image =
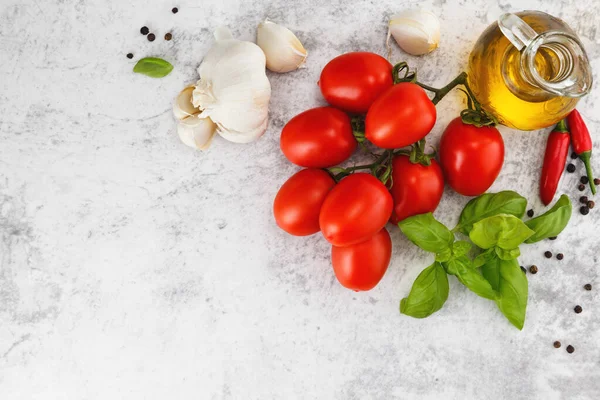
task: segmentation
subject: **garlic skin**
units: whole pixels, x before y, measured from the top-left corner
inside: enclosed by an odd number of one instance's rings
[[[390,18],[387,38],[389,47],[389,42],[390,36],[393,36],[399,46],[406,52],[412,55],[424,55],[434,50],[438,47],[440,39],[440,22],[436,15],[424,9],[405,10],[395,15]]]
[[[266,57],[266,67],[273,72],[282,73],[289,72],[298,69],[304,64],[307,57],[307,52],[299,40],[292,31],[267,19],[258,25],[257,34],[257,44],[263,51]]]
[[[193,106],[192,101],[192,93],[194,89],[193,84],[183,89],[179,94],[175,100],[173,107],[173,113],[176,119],[181,120],[193,115],[200,113],[199,109]]]
[[[271,87],[265,71],[266,59],[262,50],[254,43],[233,39],[230,32],[227,28],[219,28],[215,33],[216,41],[206,55],[198,70],[200,77],[192,93],[192,105],[201,110],[199,118],[209,118],[216,124],[218,133],[226,139],[238,143],[247,143],[260,137],[266,130],[268,115],[268,109],[271,93]]]
[[[179,121],[177,127],[177,132],[182,142],[190,147],[201,150],[206,150],[209,146],[216,132],[217,128],[216,124],[209,118],[200,118],[196,115],[193,115]]]

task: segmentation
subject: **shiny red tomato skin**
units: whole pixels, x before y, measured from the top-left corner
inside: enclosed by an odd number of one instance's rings
[[[380,231],[370,238],[360,243],[345,247],[332,246],[332,263],[335,275],[338,280],[344,287],[357,291],[367,291],[375,287],[383,277],[387,269],[391,259],[392,249],[392,244],[390,236],[386,229],[382,228]]]
[[[319,222],[319,216],[321,207],[330,190],[335,186],[335,182],[331,176],[325,171],[320,169],[303,169],[292,176],[281,186],[274,200],[273,209],[275,219],[278,226],[289,234],[297,236],[304,236],[313,234],[320,231]]]
[[[308,168],[327,168],[338,164],[349,158],[357,147],[357,142],[354,138],[350,119],[347,114],[332,107],[320,107],[308,110],[292,118],[283,128],[280,140],[280,148],[288,160],[297,165]]]
[[[411,216],[435,211],[441,200],[444,189],[444,183],[443,174],[441,168],[435,159],[431,159],[431,163],[428,167],[418,163],[415,164],[411,163],[409,157],[405,155],[395,156],[392,162],[392,186],[390,190],[394,203],[394,209],[390,221],[395,224]]]
[[[330,191],[321,208],[319,219],[320,228],[324,236],[333,246],[349,246],[366,240],[383,228],[389,219],[392,211],[393,203],[392,197],[385,185],[372,175],[365,173],[355,173],[345,178]]]
[[[347,112],[356,113],[366,113],[371,105],[384,91],[393,86],[392,71],[392,65],[384,58],[376,54],[367,52],[354,52],[341,55],[330,61],[324,68],[320,76],[319,85],[325,100],[331,105]]]
[[[504,159],[504,143],[500,132],[494,127],[477,127],[473,125],[463,123],[460,116],[451,122],[443,133],[439,147],[440,162],[447,183],[457,192],[466,196],[476,196],[485,192],[493,183],[501,171]]]
[[[401,148],[412,144],[420,140],[430,132],[436,122],[436,108],[422,88],[413,83],[405,82],[395,85],[382,94],[373,104],[367,114],[365,124],[365,136],[372,143],[381,148],[392,149]]]

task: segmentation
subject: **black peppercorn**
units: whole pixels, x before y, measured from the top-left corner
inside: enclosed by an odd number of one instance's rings
[[[590,201],[587,202],[587,206],[589,209],[593,209],[595,206],[595,202],[590,200]]]
[[[548,251],[547,250],[544,254],[546,258],[551,258],[552,256],[552,252]]]
[[[589,207],[587,206],[581,206],[580,208],[580,212],[582,215],[586,215],[589,214]]]
[[[576,168],[574,164],[570,163],[569,163],[566,168],[569,173],[571,173],[575,172]]]
[[[547,239],[552,240],[556,240],[557,238],[557,236],[552,236],[554,237],[550,237]]]
[[[581,191],[585,190],[585,187],[587,187],[583,184],[579,184],[578,186],[578,190]]]
[[[588,197],[586,196],[581,196],[580,199],[579,199],[581,203],[586,204],[588,201]]]
[[[535,212],[531,209],[527,211],[527,216],[531,218],[532,216],[533,218],[534,213]]]
[[[173,7],[175,8],[171,8],[173,9],[171,10],[173,14],[174,14],[178,13],[178,9],[177,7]]]
[[[128,53],[127,56],[127,58],[132,59],[134,55],[132,53]]]
[[[170,33],[166,33],[164,37],[165,40],[170,41],[172,38],[172,34]]]
[[[592,290],[592,285],[588,283],[589,284],[585,284],[584,287],[585,290],[590,291]]]
[[[561,342],[559,341],[555,341],[553,344],[555,348],[560,348],[561,346]]]
[[[155,40],[155,34],[151,33],[147,35],[147,36],[148,41],[152,41],[151,42]]]
[[[142,26],[142,29],[140,29],[140,33],[143,35],[147,35],[150,30],[147,26]]]
[[[589,180],[587,176],[581,176],[580,181],[583,184],[588,184],[589,182]]]
[[[529,269],[531,274],[536,274],[538,271],[538,267],[534,265],[531,265]]]
[[[576,313],[578,314],[582,312],[582,307],[578,305],[574,307],[575,314]]]
[[[564,257],[563,253],[558,253],[556,257],[558,260],[562,260]]]
[[[577,159],[578,157],[577,153],[573,152],[571,154],[571,158],[573,159]]]
[[[566,349],[568,353],[573,353],[575,350],[573,346],[572,345],[568,345]]]
[[[594,184],[596,185],[600,185],[600,178],[594,178]]]
[[[526,269],[522,266],[520,266],[521,269],[523,273],[526,273]]]

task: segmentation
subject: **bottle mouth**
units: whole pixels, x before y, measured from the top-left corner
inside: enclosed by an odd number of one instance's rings
[[[522,51],[521,64],[524,77],[530,83],[556,95],[575,98],[582,97],[590,92],[592,85],[592,75],[587,55],[582,44],[577,37],[567,32],[548,31],[537,35]],[[540,72],[540,58],[549,58],[543,76]]]

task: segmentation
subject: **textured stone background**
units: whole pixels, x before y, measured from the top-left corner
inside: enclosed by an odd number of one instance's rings
[[[417,2],[383,1],[232,1],[2,0],[0,6],[0,389],[1,399],[549,399],[597,399],[600,395],[600,283],[597,266],[599,212],[584,217],[574,212],[573,221],[557,241],[525,247],[521,264],[538,264],[541,272],[530,278],[530,300],[525,328],[520,333],[503,318],[492,303],[477,297],[451,279],[451,294],[443,310],[424,321],[399,315],[398,302],[408,291],[415,277],[432,260],[390,226],[394,244],[392,264],[380,285],[369,293],[353,293],[338,285],[329,266],[329,247],[320,236],[292,238],[276,228],[270,211],[277,188],[297,169],[285,160],[278,148],[278,135],[286,120],[304,110],[324,103],[316,85],[320,69],[335,55],[356,49],[384,53],[387,16]],[[309,51],[307,69],[283,75],[270,74],[273,90],[269,131],[253,145],[236,145],[217,138],[207,153],[186,148],[176,136],[170,103],[181,88],[197,78],[195,69],[212,42],[212,30],[220,24],[228,24],[237,38],[253,40],[258,22],[267,16],[295,30]],[[441,86],[464,69],[469,50],[481,31],[503,12],[538,8],[565,19],[581,36],[600,82],[600,3],[596,1],[490,1],[421,1],[443,20],[441,48],[426,57],[409,57],[394,46],[393,60],[405,59],[419,69],[422,81]],[[508,149],[504,169],[491,190],[514,189],[526,196],[536,213],[542,212],[537,185],[546,131],[523,133],[501,128]],[[161,56],[172,61],[176,69],[165,79],[155,80],[130,72],[136,60],[145,56]],[[444,127],[463,108],[462,98],[455,93],[442,101],[431,139],[436,144]],[[467,199],[448,190],[435,215],[452,225]],[[600,89],[579,103],[593,133],[600,131]],[[581,170],[564,178],[559,190],[578,197],[575,186]],[[542,258],[546,249],[566,254],[562,262]],[[151,44],[138,31],[145,24],[158,36]],[[590,281],[598,289],[588,293],[581,288]],[[170,30],[175,39],[168,43],[161,38]],[[564,347],[572,343],[577,351],[569,356]],[[552,341],[561,340],[564,348],[555,351]],[[581,304],[584,312],[577,316],[571,308]],[[169,13],[172,6],[181,8],[177,16]],[[600,176],[600,157],[593,162]]]

